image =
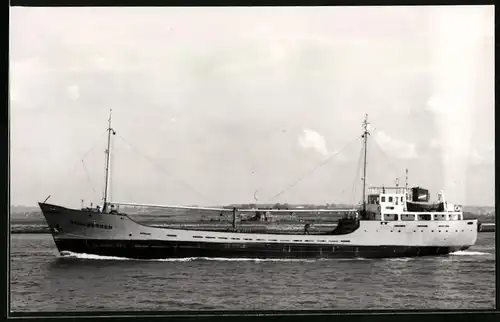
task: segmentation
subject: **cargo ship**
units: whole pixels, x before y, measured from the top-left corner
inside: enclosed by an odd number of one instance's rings
[[[464,220],[462,207],[447,202],[442,191],[438,195],[438,202],[429,202],[429,191],[420,187],[409,188],[407,183],[402,187],[366,187],[366,154],[369,132],[367,115],[363,123],[362,139],[364,156],[362,200],[359,207],[351,209],[271,209],[266,211],[277,213],[326,212],[341,212],[345,214],[330,232],[310,233],[306,224],[303,232],[294,234],[277,232],[269,233],[240,231],[236,226],[236,215],[242,213],[255,213],[260,210],[250,209],[198,207],[167,205],[154,205],[108,201],[110,174],[110,139],[115,133],[111,125],[111,114],[110,110],[106,156],[104,197],[102,206],[73,209],[46,202],[50,198],[38,203],[49,227],[58,251],[138,259],[194,258],[353,258],[385,258],[445,255],[456,251],[465,250],[475,244],[477,237],[477,220]],[[207,230],[158,227],[139,223],[129,215],[120,211],[120,206],[141,206],[165,209],[187,209],[228,213],[232,216],[232,227],[226,230],[220,229]]]

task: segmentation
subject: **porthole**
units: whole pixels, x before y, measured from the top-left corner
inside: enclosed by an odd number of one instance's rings
[[[401,232],[401,230],[398,230],[398,232]]]
[[[132,236],[132,234],[129,234],[129,236]]]

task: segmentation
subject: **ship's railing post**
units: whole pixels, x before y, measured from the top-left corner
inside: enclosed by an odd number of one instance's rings
[[[237,210],[236,207],[233,207],[232,216],[232,223],[233,231],[236,231],[236,214]]]

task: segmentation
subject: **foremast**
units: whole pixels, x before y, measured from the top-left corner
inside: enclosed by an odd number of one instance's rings
[[[108,134],[107,148],[105,151],[106,155],[105,176],[105,186],[104,195],[103,202],[104,200],[103,208],[103,212],[106,212],[108,207],[108,198],[110,175],[110,158],[111,134],[115,135],[117,133],[113,130],[111,121],[112,119],[112,109],[110,109],[110,112],[108,122],[108,130],[107,128]]]
[[[366,213],[366,180],[367,158],[367,143],[368,135],[370,135],[368,128],[369,123],[368,120],[368,114],[365,114],[365,119],[363,123],[362,122],[363,129],[363,133],[362,137],[364,140],[364,147],[363,151],[364,151],[363,173],[363,186],[362,199],[363,207],[362,205],[363,215]]]

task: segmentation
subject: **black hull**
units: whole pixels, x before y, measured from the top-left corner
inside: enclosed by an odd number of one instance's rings
[[[131,240],[107,240],[85,239],[57,239],[56,244],[60,252],[67,251],[78,253],[138,259],[156,259],[201,257],[210,258],[271,258],[275,259],[320,258],[384,258],[407,257],[445,255],[458,250],[466,250],[469,246],[459,247],[444,247],[428,246],[424,247],[408,246],[360,246],[340,245],[336,246],[324,245],[270,244],[207,243],[201,242],[179,242],[152,240],[145,241]]]

